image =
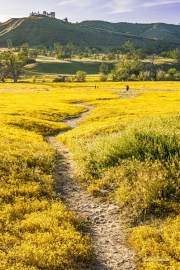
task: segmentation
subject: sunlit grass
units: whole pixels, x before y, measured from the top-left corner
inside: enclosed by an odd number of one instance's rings
[[[180,138],[180,127],[179,123],[180,115],[179,103],[180,99],[179,83],[168,82],[170,83],[138,82],[140,83],[129,83],[130,91],[126,94],[123,83],[116,84],[110,83],[109,88],[117,94],[115,99],[110,100],[100,99],[93,101],[87,103],[95,107],[94,109],[86,118],[79,121],[80,126],[74,130],[58,136],[58,139],[69,146],[74,153],[74,158],[77,164],[77,174],[79,178],[87,184],[89,192],[96,196],[101,196],[117,202],[121,208],[121,211],[128,222],[137,226],[133,231],[131,237],[131,243],[139,253],[140,263],[139,269],[152,269],[156,270],[161,269],[178,269],[179,265],[179,244],[176,248],[179,231],[179,213],[180,191],[179,172],[180,166],[179,162],[180,150],[179,140]],[[164,230],[161,234],[161,229],[163,222],[170,215],[172,219],[163,226]],[[170,240],[170,231],[173,230],[176,236]],[[149,236],[148,232],[153,230],[154,234]],[[159,219],[157,227],[155,224],[156,219]],[[143,223],[151,225],[138,226]],[[178,215],[176,219],[173,219],[174,215]],[[105,82],[104,87],[109,84]],[[164,263],[163,259],[168,261]],[[171,247],[169,250],[169,243]]]
[[[119,85],[110,83],[99,83],[99,89],[105,89],[109,85],[111,90],[116,94],[112,100],[107,99],[103,99],[100,95],[96,100],[88,102],[87,104],[94,106],[93,110],[86,118],[79,121],[80,126],[74,130],[60,136],[61,140],[69,142],[67,143],[72,145],[73,139],[81,137],[87,138],[92,136],[104,133],[109,133],[116,132],[123,129],[128,124],[134,121],[142,120],[146,118],[155,116],[172,115],[179,112],[180,91],[177,91],[179,85],[174,83],[173,84],[169,83],[168,88],[172,87],[171,91],[162,91],[164,84],[160,83],[147,83],[146,88],[148,89],[144,89],[144,84],[140,83],[134,83],[130,84],[130,92],[126,93],[125,88],[123,90],[124,84],[120,83]],[[154,86],[160,88],[160,90],[156,89],[151,90]]]
[[[44,136],[62,131],[69,131],[58,136],[57,140],[67,145],[72,151],[76,165],[79,179],[86,182],[88,189],[93,195],[116,201],[129,221],[137,226],[131,233],[131,243],[139,253],[140,262],[142,269],[178,269],[179,246],[177,241],[179,233],[179,202],[180,194],[179,171],[179,141],[180,131],[179,116],[180,86],[179,82],[128,82],[130,89],[127,93],[125,89],[127,82],[100,82],[92,76],[84,83],[50,83],[50,77],[42,83],[42,78],[38,78],[36,82],[24,83],[14,84],[10,82],[0,84],[0,109],[1,131],[0,153],[1,159],[0,212],[0,243],[1,269],[49,269],[83,269],[83,262],[88,261],[90,257],[90,240],[81,233],[81,221],[64,207],[56,193],[53,175],[58,153],[45,142]],[[86,107],[78,106],[78,102],[94,107],[85,118],[79,120],[79,127],[70,131],[64,120],[75,117],[81,113],[87,111]],[[170,259],[170,264],[165,265],[161,262],[142,262],[141,258],[155,257],[156,256]],[[163,224],[162,219],[171,218]],[[154,222],[159,219],[156,227]]]

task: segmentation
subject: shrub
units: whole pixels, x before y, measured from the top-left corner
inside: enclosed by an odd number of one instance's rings
[[[34,75],[32,78],[33,83],[36,83],[36,77]]]
[[[151,72],[150,71],[146,71],[142,72],[142,70],[139,74],[138,79],[142,81],[147,81],[151,80]]]
[[[108,77],[108,75],[100,73],[100,81],[104,81],[103,82],[107,81]]]
[[[85,82],[87,73],[81,70],[79,70],[76,72],[76,76],[75,77],[77,82]]]
[[[160,69],[157,71],[156,77],[158,81],[162,81],[166,80],[166,72]]]

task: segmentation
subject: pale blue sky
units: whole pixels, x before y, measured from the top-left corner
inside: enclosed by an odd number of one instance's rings
[[[28,16],[30,12],[34,11],[35,12],[39,11],[41,14],[44,10],[49,12],[54,11],[56,12],[56,18],[61,19],[68,17],[69,22],[80,22],[84,20],[102,20],[112,22],[126,22],[141,23],[162,22],[176,24],[180,24],[180,0],[111,0],[44,0],[5,0],[0,0],[0,22],[3,22],[11,18],[19,18]]]

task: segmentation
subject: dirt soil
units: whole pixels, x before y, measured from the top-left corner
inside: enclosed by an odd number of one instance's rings
[[[90,266],[83,270],[89,269],[94,270],[137,270],[137,266],[135,265],[136,255],[131,248],[127,245],[125,228],[123,226],[119,216],[119,207],[115,204],[102,202],[100,199],[95,198],[87,192],[86,188],[75,177],[75,168],[70,151],[58,142],[56,140],[56,136],[49,136],[47,139],[51,145],[59,151],[60,157],[57,167],[56,181],[57,185],[57,189],[64,202],[71,211],[75,211],[79,217],[81,217],[86,220],[89,228],[87,233],[90,233],[93,249],[93,258]],[[85,116],[88,112],[80,114],[77,118],[65,121],[71,128],[75,128],[77,125],[77,120]],[[90,107],[86,107],[89,111],[94,108]],[[86,106],[82,104],[77,104],[77,106]]]

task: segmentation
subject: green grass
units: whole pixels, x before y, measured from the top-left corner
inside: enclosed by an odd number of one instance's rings
[[[134,23],[136,24],[124,22],[114,23],[103,21],[97,20],[95,21],[84,21],[80,23],[82,25],[88,27],[92,27],[102,29],[104,29],[117,32],[126,33],[128,33],[127,32],[138,36],[138,35],[142,36],[141,35],[148,30],[155,29],[159,30],[160,31],[165,31],[173,34],[176,36],[180,35],[180,30],[178,25],[167,24],[161,23],[153,24],[155,23],[148,24],[144,24]]]
[[[101,63],[99,62],[95,62],[71,61],[58,61],[57,63],[55,59],[54,62],[43,62],[37,61],[37,63],[35,64],[30,65],[27,67],[26,68],[26,73],[30,75],[34,74],[40,75],[44,75],[44,74],[48,75],[61,74],[68,74],[72,75],[76,74],[77,69],[78,70],[82,70],[86,72],[88,73],[86,74],[98,74],[99,72],[99,67]],[[113,66],[112,62],[111,64],[110,62],[109,67],[112,68]]]
[[[40,76],[54,76],[62,74],[67,74],[72,75],[76,74],[77,69],[78,70],[82,70],[86,72],[86,73],[90,75],[99,74],[99,67],[102,62],[98,60],[84,59],[80,60],[76,59],[72,59],[71,61],[61,61],[51,57],[42,56],[37,58],[37,63],[33,64],[31,64],[25,67],[25,74],[31,76],[35,75]],[[155,59],[154,64],[157,69],[162,69],[167,72],[169,68],[176,68],[178,71],[180,68],[180,66],[173,61],[173,59],[169,59],[159,57],[159,58]],[[109,72],[112,68],[113,70],[114,65],[117,61],[112,61],[108,63],[109,68]],[[152,59],[146,59],[142,61],[145,63],[150,63]]]
[[[77,173],[79,177],[89,185],[89,191],[95,195],[103,195],[105,190],[109,197],[113,197],[125,211],[130,216],[135,220],[142,220],[150,214],[157,216],[163,216],[170,212],[179,213],[178,209],[180,200],[180,185],[179,176],[180,164],[179,160],[180,156],[180,132],[179,115],[160,117],[143,121],[137,122],[128,126],[120,132],[107,135],[100,135],[90,139],[78,139],[79,145],[76,149],[75,157],[78,164],[78,169]]]
[[[45,76],[56,76],[62,74],[67,74],[72,75],[76,74],[76,70],[81,70],[85,71],[88,75],[98,75],[99,73],[99,66],[101,65],[102,61],[98,60],[92,60],[89,58],[80,60],[74,57],[73,57],[71,61],[69,60],[62,61],[60,60],[56,60],[55,58],[47,56],[37,56],[39,57],[35,60],[38,61],[34,64],[27,65],[25,68],[25,75],[32,76],[34,75],[42,77]],[[154,60],[154,64],[157,69],[162,69],[167,72],[169,68],[175,68],[179,71],[180,67],[173,59],[159,57]],[[109,68],[109,72],[114,68],[114,64],[118,62],[115,60],[107,63]],[[149,58],[143,60],[143,63],[150,63],[153,61]]]

